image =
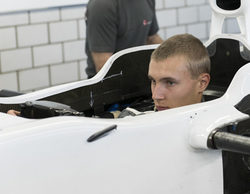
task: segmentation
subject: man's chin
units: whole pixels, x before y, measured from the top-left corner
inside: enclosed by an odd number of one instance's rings
[[[169,109],[169,107],[156,106],[156,109],[159,111],[161,111]]]

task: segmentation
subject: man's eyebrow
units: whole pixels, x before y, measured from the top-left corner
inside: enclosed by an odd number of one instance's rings
[[[154,80],[154,78],[152,76],[148,75],[148,79],[150,80]]]
[[[163,77],[165,78],[161,78],[160,81],[165,82],[166,81],[177,82],[178,80],[172,77]]]
[[[170,81],[173,82],[178,82],[178,80],[172,77],[164,77],[159,80],[162,82]],[[148,75],[149,80],[155,80],[152,76]]]

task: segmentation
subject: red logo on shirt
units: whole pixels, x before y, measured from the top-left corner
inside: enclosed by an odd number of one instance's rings
[[[151,24],[151,21],[149,21],[145,19],[143,21],[143,25],[146,26]]]

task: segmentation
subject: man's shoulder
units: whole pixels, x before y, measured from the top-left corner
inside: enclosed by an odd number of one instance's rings
[[[102,9],[106,8],[113,7],[117,4],[117,0],[90,0],[88,4],[88,9],[96,9],[97,7],[100,8],[104,8]]]
[[[147,0],[147,1],[153,8],[155,5],[155,0]]]
[[[87,14],[86,12],[87,19],[92,18],[98,18],[98,20],[101,19],[108,18],[105,16],[112,16],[116,14],[117,10],[117,4],[116,0],[90,0],[87,6]]]

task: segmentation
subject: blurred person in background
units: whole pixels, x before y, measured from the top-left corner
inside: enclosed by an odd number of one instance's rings
[[[89,78],[93,77],[102,67],[112,54],[119,51],[127,48],[149,44],[158,44],[164,42],[157,33],[159,29],[155,11],[155,0],[90,0],[87,6],[86,17],[86,44],[87,64],[86,72]]]

